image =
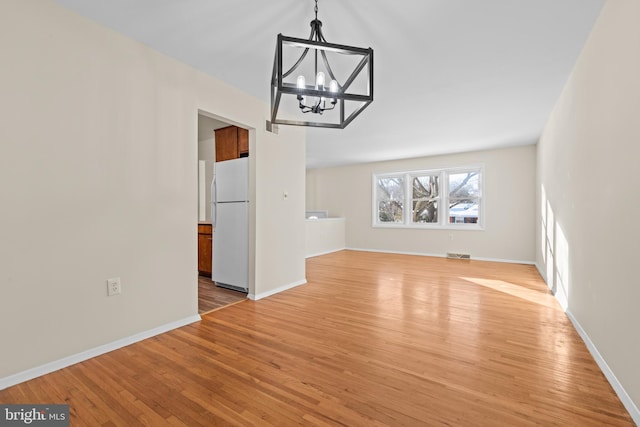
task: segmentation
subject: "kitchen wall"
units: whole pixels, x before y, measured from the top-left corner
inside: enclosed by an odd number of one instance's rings
[[[577,326],[636,422],[640,424],[640,371],[637,364],[640,359],[640,340],[638,330],[640,323],[640,283],[636,266],[640,226],[635,214],[640,211],[637,174],[640,152],[640,79],[640,24],[640,2],[633,0],[611,0],[606,3],[596,24],[550,117],[538,145],[538,169],[536,219],[537,239],[536,260],[549,285],[567,308],[567,312]]]
[[[220,122],[199,113],[198,118],[198,159],[205,162],[205,174],[203,183],[198,183],[198,190],[201,191],[200,186],[203,185],[204,197],[203,205],[201,208],[199,199],[199,209],[204,208],[205,214],[204,220],[211,221],[211,192],[210,188],[213,177],[213,167],[215,160],[215,133],[214,129],[218,128]]]
[[[344,216],[346,220],[346,244],[348,248],[381,251],[437,255],[442,256],[449,252],[471,253],[472,258],[479,258],[526,262],[533,262],[535,258],[535,225],[534,221],[536,152],[534,145],[521,147],[363,164],[331,168],[312,169],[307,172],[307,210],[329,209],[330,216]],[[372,174],[378,173],[462,166],[470,164],[484,164],[485,172],[484,200],[486,217],[485,230],[480,231],[372,228]]]
[[[197,126],[199,110],[250,129],[251,259],[250,291],[255,298],[304,282],[304,129],[282,126],[278,136],[264,131],[269,112],[266,104],[223,83],[46,0],[3,0],[0,4],[0,114],[2,121],[0,128],[0,333],[0,388],[29,376],[45,365],[81,355],[150,331],[157,331],[197,320]],[[106,278],[121,277],[122,295],[107,298]]]

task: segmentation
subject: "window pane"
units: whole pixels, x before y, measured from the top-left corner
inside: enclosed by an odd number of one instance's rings
[[[421,176],[413,178],[413,199],[417,199],[437,197],[439,193],[439,177],[436,175],[429,175],[427,176]]]
[[[412,223],[437,223],[438,219],[437,198],[439,194],[439,175],[426,175],[413,178],[412,193],[413,200],[412,211]]]
[[[479,171],[472,172],[449,174],[449,223],[478,223],[479,213],[478,209],[480,192],[479,187]]]
[[[478,223],[478,203],[471,203],[455,201],[450,201],[449,218],[449,223]]]
[[[438,223],[438,218],[437,201],[433,199],[429,200],[423,200],[413,201],[413,223]]]
[[[473,172],[457,173],[449,175],[449,195],[450,199],[463,199],[470,198],[475,199],[480,196],[479,187],[479,172],[475,171]]]
[[[404,185],[404,179],[401,177],[386,177],[378,179],[377,193],[378,209],[378,218],[379,222],[403,222]]]

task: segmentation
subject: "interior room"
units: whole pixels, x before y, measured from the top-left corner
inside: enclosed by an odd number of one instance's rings
[[[249,154],[248,139],[248,130],[225,122],[212,117],[204,113],[198,113],[198,180],[197,184],[198,200],[198,311],[201,315],[244,300],[248,294],[242,285],[231,287],[222,283],[217,283],[213,274],[214,264],[219,263],[228,263],[227,257],[229,250],[226,246],[225,241],[221,241],[222,255],[215,258],[213,241],[214,229],[216,222],[216,207],[215,203],[216,193],[215,170],[216,160],[225,161],[242,158],[248,158]],[[243,238],[248,241],[248,237],[242,235],[242,231],[249,227],[241,227],[240,234],[231,237],[235,239]]]
[[[2,198],[0,237],[0,424],[48,415],[71,425],[280,425],[640,425],[640,341],[638,337],[640,288],[633,262],[640,231],[631,214],[640,207],[631,175],[639,154],[640,2],[633,0],[442,1],[280,0],[273,2],[193,1],[5,0],[0,3],[0,194]]]

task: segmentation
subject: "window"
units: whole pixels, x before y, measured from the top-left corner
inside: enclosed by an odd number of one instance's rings
[[[484,222],[482,206],[482,166],[475,167],[419,171],[402,172],[387,174],[374,174],[373,179],[373,226],[380,227],[450,228],[473,229],[481,229]]]
[[[376,197],[378,223],[403,223],[404,191],[404,178],[401,176],[388,176],[386,177],[381,177],[378,182]]]
[[[412,223],[438,223],[438,206],[439,184],[439,175],[422,175],[413,177],[412,199]]]
[[[480,175],[479,171],[468,171],[470,172],[454,173],[448,174],[449,208],[449,223],[472,223],[477,224],[479,216],[478,213],[480,188],[479,190],[479,179]]]

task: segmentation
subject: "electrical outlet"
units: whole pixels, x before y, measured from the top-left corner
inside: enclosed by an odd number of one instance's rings
[[[108,296],[120,295],[121,293],[121,282],[119,277],[115,277],[117,278],[111,278],[107,280],[107,284]]]

